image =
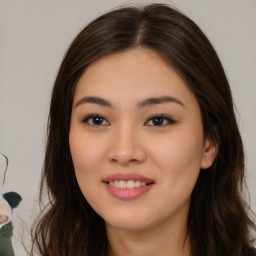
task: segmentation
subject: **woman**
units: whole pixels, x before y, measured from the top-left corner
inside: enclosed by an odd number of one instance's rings
[[[256,228],[249,216],[248,209],[243,199],[244,165],[243,146],[236,122],[230,89],[222,66],[211,44],[194,22],[176,10],[164,5],[153,4],[142,8],[127,7],[110,12],[96,19],[81,31],[71,44],[62,63],[54,85],[50,109],[48,138],[41,189],[41,196],[45,185],[51,202],[39,219],[33,231],[33,251],[36,247],[42,255],[148,255],[215,255],[256,255],[253,248],[251,231]]]

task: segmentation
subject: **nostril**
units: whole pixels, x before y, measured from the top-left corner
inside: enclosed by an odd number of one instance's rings
[[[140,141],[134,137],[130,140],[130,137],[126,134],[125,136],[121,137],[117,136],[117,138],[114,138],[113,143],[110,148],[108,152],[108,159],[113,163],[118,163],[121,165],[126,166],[135,164],[143,162],[146,158],[146,152],[144,146],[143,148],[143,143],[140,143]]]
[[[116,157],[111,159],[111,162],[116,163],[118,163],[124,166],[128,166],[133,164],[137,164],[135,163],[139,162],[139,160],[132,158],[134,159],[131,159],[127,156],[124,155],[120,156],[116,156]]]

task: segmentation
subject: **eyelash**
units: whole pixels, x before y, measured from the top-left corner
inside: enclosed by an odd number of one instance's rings
[[[159,114],[161,115],[155,115],[151,117],[146,121],[145,126],[165,126],[169,125],[174,124],[177,122],[170,117],[163,114]],[[109,125],[109,122],[102,116],[98,114],[88,114],[90,115],[86,115],[82,120],[82,122],[87,124],[88,125],[96,127],[99,126],[105,126]],[[93,118],[97,118],[101,119],[101,122],[103,119],[103,122],[107,122],[107,124],[97,124],[93,123]],[[153,124],[151,125],[146,124],[148,123],[151,121],[151,122],[155,119],[155,120],[158,119],[157,123],[158,122],[160,121],[160,125]],[[96,121],[95,119],[94,121]],[[91,120],[91,124],[90,122]]]
[[[103,125],[101,124],[100,124],[96,125],[98,124],[89,123],[90,119],[92,122],[93,118],[99,118],[104,120],[108,122],[107,126],[109,123],[103,116],[102,116],[98,114],[88,114],[90,115],[86,115],[82,120],[82,122],[88,124],[86,125],[97,126],[101,126]],[[106,124],[105,124],[102,126],[106,126]]]
[[[158,119],[158,120],[160,119],[161,120],[160,124],[161,125],[148,125],[146,124],[146,126],[165,126],[169,125],[174,124],[177,122],[170,117],[166,115],[162,114],[159,115],[155,115],[149,118],[146,123],[147,123],[150,121],[152,122],[155,118],[155,120]],[[162,123],[161,122],[164,122],[164,124]]]

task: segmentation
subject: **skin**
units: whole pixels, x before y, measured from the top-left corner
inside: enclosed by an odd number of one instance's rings
[[[8,217],[5,215],[0,215],[0,223],[4,223],[8,221]]]
[[[140,48],[107,55],[98,59],[89,66],[79,80],[75,89],[71,120],[69,140],[71,153],[78,183],[84,196],[98,214],[105,220],[107,233],[109,240],[109,255],[115,256],[160,255],[189,255],[189,238],[185,239],[186,235],[186,226],[191,194],[197,180],[200,171],[211,166],[216,154],[216,148],[210,139],[204,137],[200,108],[194,95],[180,75],[158,54],[152,50]],[[133,200],[126,201],[115,198],[108,191],[102,181],[109,175],[116,173],[132,173],[140,174],[154,180],[154,184],[148,192]],[[149,98],[163,97],[164,96],[174,97],[176,101],[153,104],[138,104]],[[90,103],[80,100],[84,97],[99,97],[110,102],[112,106],[104,106],[98,103]],[[167,119],[160,118],[163,123],[158,126],[151,118],[162,113],[176,122],[171,122]],[[95,118],[85,119],[86,115],[94,113],[103,117],[101,124],[95,125]]]

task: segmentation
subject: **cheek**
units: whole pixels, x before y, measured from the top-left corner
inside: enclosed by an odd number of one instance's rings
[[[101,178],[99,170],[101,169],[102,157],[104,156],[102,143],[97,142],[100,140],[95,139],[94,136],[88,136],[83,132],[81,132],[77,129],[71,129],[69,138],[70,148],[71,153],[75,171],[76,178],[79,186],[84,196],[89,203],[95,202],[97,199],[99,190],[97,189],[101,182]]]
[[[160,145],[152,148],[151,152],[151,156],[153,160],[159,168],[159,180],[167,187],[172,188],[172,191],[176,191],[178,193],[183,191],[185,192],[184,188],[192,189],[197,179],[198,175],[200,171],[200,167],[202,155],[202,146],[203,142],[202,140],[203,136],[196,136],[192,133],[178,133],[174,135],[176,136],[171,136],[164,141],[153,145]]]
[[[89,136],[81,132],[73,130],[70,131],[69,141],[71,153],[74,165],[76,172],[89,173],[91,169],[94,169],[100,163],[104,155],[104,143],[101,141],[95,138],[95,136]]]
[[[171,136],[168,138],[163,138],[163,141],[158,141],[158,143],[155,143],[151,150],[152,157],[160,163],[164,164],[171,167],[175,167],[176,165],[181,166],[189,164],[195,162],[200,163],[202,155],[203,145],[203,141],[201,138],[197,138],[191,135],[187,135],[184,133],[180,134],[175,134],[175,136]]]
[[[76,178],[79,186],[86,199],[90,202],[90,201],[94,201],[97,196],[97,186],[99,186],[101,182],[101,175],[99,171],[102,167],[101,167],[103,160],[102,160],[105,154],[104,149],[104,144],[95,138],[95,136],[86,136],[84,132],[79,132],[79,130],[71,129],[69,139],[71,153],[75,171]]]
[[[159,193],[161,200],[162,207],[165,207],[167,212],[174,214],[182,209],[188,210],[191,195],[199,175],[200,171],[201,147],[200,143],[197,140],[190,136],[186,136],[176,136],[159,144],[151,153],[152,158],[158,169],[158,181]]]

